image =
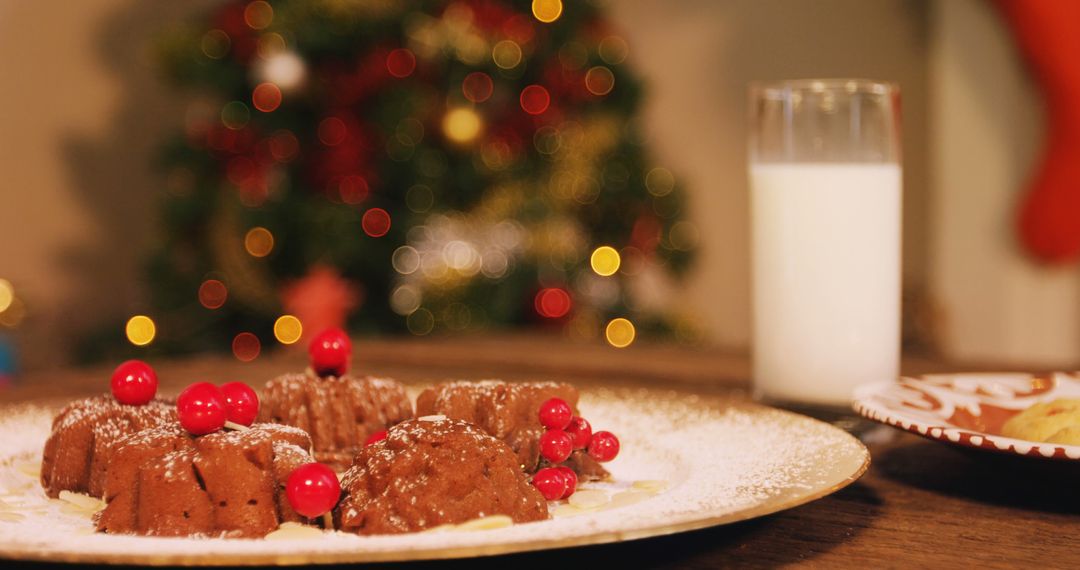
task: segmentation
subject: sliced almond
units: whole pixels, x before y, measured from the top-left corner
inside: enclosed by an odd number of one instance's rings
[[[59,499],[76,507],[93,513],[104,508],[106,504],[102,500],[83,494],[62,490],[59,495]]]
[[[665,480],[641,480],[633,482],[632,487],[636,489],[652,493],[659,493],[665,491],[669,486],[669,482]]]
[[[638,490],[629,490],[617,493],[611,497],[611,501],[603,507],[605,510],[627,506],[637,503],[652,497],[654,493]]]
[[[569,504],[581,509],[593,509],[598,508],[608,503],[610,499],[607,493],[600,490],[589,489],[576,492],[568,498]]]
[[[40,478],[40,462],[23,461],[16,464],[16,468],[19,472],[35,479]]]
[[[457,525],[457,530],[468,531],[490,530],[512,526],[513,522],[512,518],[506,515],[492,515],[471,520]]]
[[[25,517],[19,513],[11,512],[0,512],[0,521],[15,522],[22,521]]]
[[[294,523],[283,523],[277,530],[273,531],[265,536],[265,540],[285,540],[312,539],[322,537],[324,533],[320,528]]]
[[[557,518],[561,518],[577,516],[591,512],[593,510],[584,510],[569,504],[561,504],[552,511],[553,516]]]
[[[429,415],[416,418],[421,421],[430,421],[430,422],[446,420],[448,416],[442,415]]]
[[[443,532],[453,530],[457,527],[453,524],[443,524],[423,530],[422,532],[427,533]]]

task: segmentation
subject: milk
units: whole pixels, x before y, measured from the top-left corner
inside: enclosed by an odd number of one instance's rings
[[[795,401],[832,406],[848,406],[854,387],[863,383],[895,379],[898,373],[900,309],[901,168],[896,164],[850,163],[763,163],[750,165],[753,246],[754,388],[757,396],[772,400]]]

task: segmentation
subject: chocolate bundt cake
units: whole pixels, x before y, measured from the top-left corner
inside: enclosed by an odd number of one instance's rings
[[[548,518],[547,504],[537,489],[530,484],[518,465],[515,454],[504,442],[492,437],[479,428],[463,421],[432,417],[406,421],[390,428],[386,439],[362,448],[342,480],[342,499],[334,511],[335,524],[339,530],[361,534],[389,534],[413,532],[446,524],[455,524],[490,515],[507,515],[517,522],[537,521]]]
[[[144,405],[122,405],[110,394],[74,401],[64,408],[53,420],[51,433],[44,447],[40,481],[49,497],[57,497],[62,490],[89,494],[96,497],[103,496],[106,468],[110,465],[115,443],[124,437],[145,429],[167,424],[175,424],[177,420],[175,407],[171,402],[153,400]]]
[[[175,423],[129,435],[116,444],[104,483],[106,507],[95,518],[97,529],[102,532],[162,536],[198,536],[261,537],[276,529],[283,522],[304,520],[289,505],[284,489],[288,476],[296,467],[313,461],[309,454],[310,438],[302,430],[275,424],[254,424],[250,429],[221,431],[201,436],[192,436]]]
[[[521,468],[529,474],[542,467],[539,440],[545,429],[537,418],[540,404],[551,398],[562,398],[577,412],[578,393],[575,387],[567,383],[545,382],[511,383],[493,380],[477,382],[458,381],[439,384],[422,392],[417,401],[416,412],[418,416],[438,414],[475,424],[491,435],[507,443],[516,454]],[[584,480],[597,480],[609,478],[609,473],[583,450],[574,450],[565,464],[572,469]]]
[[[394,380],[374,377],[333,376],[319,377],[310,371],[303,374],[286,374],[268,382],[261,396],[259,420],[298,427],[310,434],[316,459],[342,471],[350,465],[355,454],[372,434],[413,417],[411,402],[402,385]]]

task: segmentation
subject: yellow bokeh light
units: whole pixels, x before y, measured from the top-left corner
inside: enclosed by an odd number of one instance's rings
[[[599,275],[605,277],[610,276],[617,272],[621,263],[621,257],[617,250],[609,246],[602,246],[595,249],[591,255],[590,262],[593,271]]]
[[[563,9],[563,5],[561,0],[533,0],[532,5],[532,12],[535,18],[544,23],[551,23],[555,21],[561,16]]]
[[[261,258],[267,256],[273,250],[274,244],[274,238],[271,232],[265,228],[261,227],[255,227],[248,231],[245,237],[244,242],[245,250],[252,256]]]
[[[605,337],[608,343],[614,347],[619,348],[624,348],[633,343],[636,335],[636,331],[634,326],[628,319],[622,318],[617,318],[610,321],[606,327],[605,332]]]
[[[522,51],[519,45],[515,42],[511,40],[504,40],[495,44],[492,50],[492,58],[495,64],[502,69],[511,69],[517,66],[522,60]]]
[[[303,332],[302,322],[295,316],[286,314],[281,316],[275,321],[273,329],[275,338],[281,343],[287,345],[295,343],[299,340]]]
[[[425,308],[420,308],[408,315],[406,319],[406,324],[408,329],[413,335],[422,336],[429,334],[434,327],[435,322],[433,313]]]
[[[444,133],[451,141],[461,144],[466,144],[476,139],[480,132],[482,127],[480,117],[476,112],[469,108],[461,107],[449,111],[444,117],[442,126]]]
[[[150,344],[154,339],[156,335],[156,325],[152,319],[144,315],[135,315],[126,322],[125,333],[128,340],[133,344],[137,346],[142,346]]]
[[[14,300],[14,292],[13,287],[10,282],[4,279],[0,279],[0,313],[6,311],[12,304]]]
[[[264,0],[257,0],[250,3],[245,7],[244,14],[244,20],[252,29],[259,30],[267,28],[272,23],[274,16],[274,11],[271,5]]]

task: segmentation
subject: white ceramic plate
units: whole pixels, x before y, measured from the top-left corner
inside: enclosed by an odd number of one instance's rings
[[[1074,373],[1055,372],[1048,374],[1014,373],[976,373],[936,374],[902,378],[896,382],[885,382],[863,386],[856,390],[853,407],[862,416],[936,440],[956,445],[995,452],[1068,460],[1080,460],[1080,446],[1021,440],[1000,435],[1002,425],[1012,416],[1037,403],[1063,398],[1080,398],[1080,378]]]
[[[319,533],[315,537],[285,540],[183,539],[95,534],[89,513],[46,498],[33,474],[55,409],[30,405],[0,409],[0,539],[0,558],[63,561],[188,565],[217,564],[294,564],[410,560],[463,557],[612,542],[668,534],[752,518],[787,509],[830,494],[856,480],[870,464],[867,449],[848,433],[804,416],[757,406],[663,391],[616,389],[585,390],[579,407],[595,428],[613,431],[622,439],[622,454],[607,466],[615,478],[611,483],[589,485],[615,501],[593,510],[579,511],[552,503],[553,520],[478,531],[455,530],[404,535],[362,537],[339,533]]]

